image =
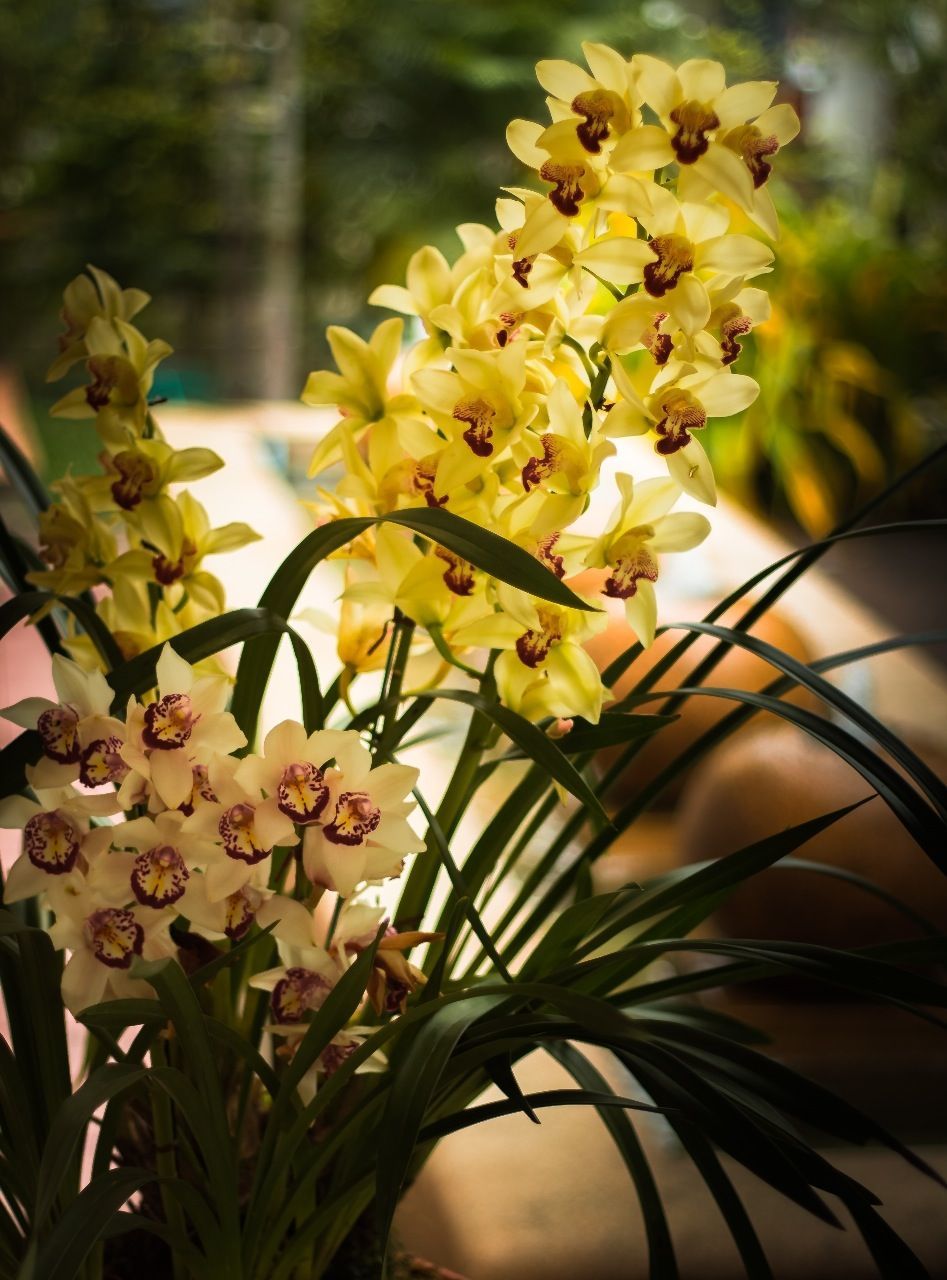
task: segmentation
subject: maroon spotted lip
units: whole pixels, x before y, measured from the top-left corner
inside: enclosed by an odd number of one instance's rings
[[[58,763],[73,764],[80,760],[81,748],[78,732],[79,717],[75,710],[68,706],[56,706],[43,711],[37,722],[37,729],[42,740],[45,755]]]
[[[218,831],[223,841],[224,850],[230,857],[253,866],[271,855],[272,849],[260,847],[256,841],[253,825],[254,809],[252,805],[244,803],[238,803],[226,810],[220,818],[218,825]]]
[[[183,896],[190,873],[180,853],[170,845],[159,845],[136,856],[131,877],[131,886],[136,899],[144,905],[157,909],[172,905]]]
[[[271,1007],[275,1017],[283,1024],[293,1024],[303,1021],[307,1014],[322,1005],[332,988],[328,980],[320,974],[302,967],[295,966],[287,969],[285,976],[274,987],[271,998]]]
[[[91,950],[98,960],[108,967],[126,970],[130,968],[134,957],[143,953],[144,929],[130,910],[119,908],[101,908],[86,919],[86,930]]]
[[[193,713],[191,701],[188,695],[176,693],[167,695],[152,703],[145,709],[142,739],[145,745],[152,750],[172,750],[182,747],[189,739],[197,718]]]
[[[323,828],[324,837],[333,843],[350,846],[354,846],[359,844],[378,827],[381,819],[381,813],[365,792],[346,792],[340,795],[333,820]]]
[[[24,846],[29,861],[37,868],[51,875],[67,874],[75,866],[80,848],[80,835],[72,823],[57,811],[36,814],[27,821],[24,830]]]
[[[281,812],[295,822],[302,824],[312,823],[320,817],[329,799],[329,788],[320,769],[311,763],[303,761],[291,764],[284,769],[277,790],[277,805]]]
[[[79,781],[85,786],[94,788],[109,783],[120,784],[131,770],[121,757],[120,751],[123,744],[120,738],[115,736],[93,740],[81,753]]]

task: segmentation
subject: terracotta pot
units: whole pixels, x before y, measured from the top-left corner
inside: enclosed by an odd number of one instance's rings
[[[789,727],[763,727],[723,744],[693,775],[679,810],[679,855],[682,863],[723,856],[777,831],[831,811],[872,794],[865,780],[829,749]],[[887,903],[840,880],[800,870],[771,869],[742,884],[716,914],[715,923],[728,936],[779,939],[852,948],[918,935],[918,926]],[[884,803],[876,797],[801,847],[795,856],[858,873],[907,904],[947,932],[947,879],[925,855]],[[947,775],[947,761],[934,750],[914,747],[940,777]]]
[[[618,805],[652,780],[686,748],[736,707],[734,703],[706,696],[694,696],[683,705],[679,719],[650,738],[610,792],[611,803]],[[757,692],[779,675],[768,662],[735,647],[727,653],[705,684]],[[587,642],[586,647],[602,671],[636,641],[617,602],[609,602],[610,621],[607,629]],[[811,654],[803,636],[777,611],[770,611],[754,626],[752,634],[804,662],[810,660]],[[651,647],[640,655],[612,689],[617,697],[625,695],[686,633],[672,630],[659,637]],[[670,690],[689,683],[689,676],[717,643],[710,638],[701,636],[658,682],[656,688]],[[681,603],[675,610],[675,617],[685,620],[701,620],[715,602],[705,600]],[[658,802],[662,806],[674,805],[681,793],[689,771],[679,775],[663,792]],[[791,701],[812,707],[818,702],[803,689],[790,694]],[[599,760],[604,770],[620,755],[618,750],[601,751]],[[745,610],[745,604],[721,618],[722,625],[731,625]],[[574,585],[589,593],[595,585],[587,574]],[[660,710],[659,700],[639,708],[646,713]]]

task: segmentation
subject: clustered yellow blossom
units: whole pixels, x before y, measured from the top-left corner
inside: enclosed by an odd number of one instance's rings
[[[629,624],[646,646],[654,639],[661,555],[695,547],[710,530],[704,515],[671,510],[683,494],[712,507],[715,478],[699,437],[712,418],[738,414],[759,394],[755,381],[735,371],[745,334],[768,317],[768,298],[753,282],[771,269],[776,217],[767,185],[776,152],[799,131],[791,106],[774,104],[775,82],[727,84],[721,64],[693,59],[676,69],[648,55],[624,56],[591,42],[582,46],[589,69],[556,59],[536,66],[552,119],[547,125],[517,119],[507,129],[509,148],[546,189],[507,188],[496,205],[497,227],[467,224],[457,229],[464,250],[453,264],[428,245],[409,260],[406,284],[376,288],[369,301],[408,317],[419,339],[404,351],[404,319],[384,319],[367,341],[339,326],[327,332],[337,371],[311,373],[302,398],[311,405],[335,407],[340,417],[314,451],[312,475],[341,463],[343,478],[315,504],[321,519],[383,514],[415,507],[443,508],[504,535],[563,578],[597,569],[600,595],[624,600]],[[581,642],[604,621],[604,613],[558,607],[503,585],[442,548],[420,546],[407,530],[386,524],[349,547],[344,604],[384,615],[397,606],[458,662],[477,646],[502,651],[494,672],[504,702],[533,720],[581,715],[596,722],[608,693]],[[648,434],[668,478],[639,482],[619,471],[617,506],[604,534],[594,537],[574,531],[618,439]]]
[[[58,702],[32,697],[2,711],[4,718],[40,734],[43,757],[26,771],[34,799],[16,796],[0,801],[0,827],[23,829],[23,850],[6,877],[4,899],[7,905],[37,895],[56,917],[50,931],[55,943],[71,952],[63,974],[63,1000],[74,1013],[107,998],[139,994],[148,989],[131,972],[136,955],[154,959],[175,954],[171,927],[179,920],[210,939],[243,939],[253,924],[272,925],[282,963],[255,980],[270,991],[275,1030],[292,1037],[382,925],[385,912],[366,900],[370,887],[399,874],[406,856],[423,846],[408,820],[418,770],[389,762],[373,768],[371,754],[354,730],[322,730],[308,735],[302,725],[287,719],[267,733],[261,754],[237,755],[248,743],[226,706],[231,692],[226,677],[201,674],[165,644],[157,664],[157,687],[144,702],[131,697],[122,716],[110,714],[111,691],[103,674],[58,654],[52,661]],[[424,980],[403,952],[434,935],[387,931],[366,993],[378,1011],[395,1012]],[[330,947],[316,944],[313,906],[325,889],[344,895],[347,901]],[[302,847],[295,883],[287,883],[295,861],[273,862],[277,854]],[[326,1052],[343,1056],[350,1043],[344,1036]],[[307,890],[307,904],[286,895]]]
[[[28,575],[32,584],[62,596],[95,590],[98,611],[128,658],[224,610],[224,594],[219,580],[203,566],[204,557],[243,546],[258,536],[242,521],[212,530],[205,509],[183,485],[200,479],[224,465],[216,453],[204,448],[173,449],[163,438],[149,403],[155,369],[172,350],[163,340],[147,340],[130,321],[149,301],[148,295],[136,289],[122,290],[107,273],[91,266],[66,287],[61,315],[66,328],[59,338],[60,353],[47,372],[48,381],[57,380],[82,362],[88,380],[59,399],[51,411],[55,417],[92,422],[101,443],[99,475],[68,475],[53,486],[57,499],[40,516],[41,554],[48,567]],[[88,638],[77,635],[69,639],[70,652],[88,666],[98,659]]]
[[[327,332],[336,370],[311,373],[303,399],[339,413],[314,454],[313,475],[339,465],[343,476],[316,504],[321,518],[376,517],[412,509],[445,510],[508,539],[560,579],[595,581],[581,609],[527,594],[400,524],[376,524],[348,543],[337,636],[346,678],[385,662],[387,624],[396,610],[416,625],[402,634],[470,673],[478,651],[491,649],[490,694],[560,737],[578,715],[596,723],[609,696],[584,641],[605,623],[604,600],[619,599],[639,640],[652,643],[663,555],[695,547],[710,530],[705,515],[674,507],[683,496],[712,507],[715,480],[699,438],[711,418],[736,414],[756,398],[757,383],[735,371],[745,334],[768,317],[767,296],[753,281],[769,271],[773,253],[751,227],[773,236],[777,224],[766,186],[775,153],[799,128],[791,107],[773,105],[774,83],[727,85],[719,63],[692,60],[679,68],[587,43],[587,69],[557,60],[538,64],[552,122],[511,124],[509,146],[545,189],[508,188],[496,203],[497,225],[458,227],[463,251],[452,265],[432,246],[413,255],[404,286],[382,285],[370,300],[401,315],[383,320],[368,340],[337,326]],[[280,963],[250,981],[269,994],[273,1033],[287,1037],[287,1052],[357,955],[379,939],[364,996],[378,1014],[397,1014],[425,979],[406,954],[437,935],[391,930],[372,894],[424,846],[410,822],[417,770],[374,755],[358,731],[278,723],[255,755],[228,707],[230,681],[212,669],[191,667],[166,641],[225,607],[220,583],[204,566],[204,557],[241,546],[256,535],[242,522],[215,529],[185,485],[222,465],[209,449],[173,449],[161,436],[149,403],[156,366],[170,351],[130,323],[149,299],[92,267],[67,287],[55,380],[82,363],[87,380],[57,402],[55,415],[92,421],[101,443],[101,473],[63,478],[40,524],[45,569],[30,578],[56,595],[95,591],[97,611],[127,656],[162,644],[153,691],[119,709],[86,638],[70,637],[71,656],[52,659],[57,701],[29,697],[1,714],[39,737],[43,756],[26,771],[32,794],[0,801],[0,825],[24,830],[23,851],[5,881],[6,903],[37,895],[53,915],[52,940],[68,952],[62,992],[70,1010],[148,989],[134,974],[134,958],[173,955],[180,930],[239,942],[255,924],[272,928]],[[648,436],[667,473],[638,481],[618,470],[613,514],[590,535],[577,525],[623,437]],[[353,1053],[365,1028],[339,1032],[317,1062],[310,1085]],[[328,931],[316,908],[326,889],[344,901]],[[406,316],[418,340],[404,349]]]

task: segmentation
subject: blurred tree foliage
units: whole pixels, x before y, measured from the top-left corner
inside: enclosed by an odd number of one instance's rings
[[[867,114],[850,113],[818,144],[793,149],[779,171],[798,194],[797,238],[822,266],[785,269],[784,310],[797,327],[783,398],[750,433],[754,456],[734,452],[734,482],[756,491],[787,492],[779,468],[798,465],[792,444],[822,402],[799,397],[799,361],[823,359],[829,340],[856,345],[898,398],[930,391],[937,336],[916,340],[916,274],[943,282],[942,224],[947,153],[947,78],[944,73],[945,0],[635,0],[71,0],[0,0],[0,263],[2,362],[23,370],[34,393],[40,391],[61,287],[89,260],[156,295],[147,330],[175,339],[180,383],[159,388],[171,395],[295,395],[305,371],[324,359],[322,329],[331,321],[365,329],[374,319],[363,300],[376,282],[401,279],[407,256],[423,241],[455,253],[454,223],[491,219],[496,188],[521,176],[503,141],[507,120],[544,113],[532,66],[539,57],[579,58],[582,39],[669,57],[718,56],[734,78],[779,77],[805,117],[832,95],[843,62],[862,66]],[[878,438],[877,406],[859,420],[872,442],[845,430],[819,442],[808,466],[832,455],[855,487],[868,483],[900,438],[889,422]],[[834,211],[830,238],[812,234],[812,208],[828,198]],[[821,497],[801,502],[790,495],[789,506],[814,528]],[[863,265],[883,261],[868,317]],[[831,291],[830,303],[791,294],[803,279]]]
[[[372,283],[399,273],[411,249],[428,239],[454,251],[451,229],[455,222],[490,218],[496,187],[519,176],[502,138],[509,118],[543,110],[532,67],[539,56],[579,57],[582,39],[610,41],[627,52],[641,47],[675,58],[704,54],[723,57],[734,74],[758,74],[772,61],[761,52],[772,23],[758,4],[750,23],[738,4],[729,18],[738,26],[708,26],[707,16],[727,17],[726,6],[619,0],[399,0],[17,0],[0,0],[0,218],[3,351],[35,375],[47,359],[49,323],[63,285],[87,261],[98,262],[123,282],[140,284],[161,300],[149,324],[175,333],[182,348],[219,379],[224,367],[246,366],[239,351],[254,335],[232,332],[258,293],[265,262],[267,146],[284,122],[286,87],[272,69],[288,41],[301,52],[303,185],[296,250],[304,299],[306,362],[318,355],[325,322],[366,323],[362,300]],[[219,321],[209,337],[208,303]]]

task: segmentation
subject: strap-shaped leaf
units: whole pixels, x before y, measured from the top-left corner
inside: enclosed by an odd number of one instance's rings
[[[624,1110],[631,1110],[660,1115],[664,1109],[644,1102],[608,1092],[598,1092],[590,1090],[561,1089],[540,1091],[522,1095],[520,1101],[515,1098],[478,1105],[440,1118],[424,1127],[419,1136],[419,1145],[489,1120],[521,1112],[529,1112],[549,1107],[576,1106],[614,1107]],[[541,1123],[536,1116],[535,1123]]]
[[[641,1143],[628,1117],[604,1104],[599,1107],[599,1114],[627,1168],[640,1202],[649,1252],[649,1274],[652,1280],[675,1280],[679,1274],[671,1234],[660,1193]],[[550,1047],[550,1053],[570,1074],[583,1089],[614,1096],[607,1081],[585,1056],[568,1044]]]
[[[560,749],[557,743],[524,717],[501,703],[492,701],[476,693],[454,689],[442,689],[417,694],[417,698],[449,700],[462,703],[479,711],[501,729],[526,755],[543,769],[551,780],[557,782],[578,799],[606,826],[609,821],[601,802],[589,784]]]
[[[96,1070],[62,1106],[54,1119],[44,1151],[39,1173],[35,1220],[41,1226],[52,1207],[72,1164],[76,1152],[94,1113],[103,1103],[142,1082],[148,1074],[145,1068],[130,1064],[110,1063]]]
[[[376,1214],[380,1245],[386,1248],[395,1209],[425,1117],[447,1064],[465,1030],[493,1006],[492,1001],[473,999],[462,1003],[444,1005],[421,1027],[404,1057],[391,1087],[379,1134],[377,1169]]]
[[[808,665],[759,638],[731,628],[702,623],[676,623],[673,627],[689,630],[708,635],[759,656],[852,721],[860,731],[872,738],[899,763],[923,789],[942,815],[947,815],[947,787],[925,763],[896,734],[858,703]]]
[[[378,523],[391,523],[408,528],[432,540],[493,577],[541,599],[564,606],[585,611],[595,611],[595,607],[578,596],[540,561],[508,539],[442,508],[418,508],[386,514]]]
[[[0,466],[13,487],[31,515],[35,518],[49,506],[50,500],[44,485],[19,447],[4,427],[0,426]]]
[[[322,720],[322,700],[316,670],[309,648],[282,617],[263,607],[238,609],[195,625],[170,640],[171,647],[188,662],[196,663],[237,643],[252,641],[255,637],[286,634],[290,637],[299,670],[304,720],[308,728],[320,727]],[[113,670],[108,677],[115,692],[115,710],[122,713],[129,696],[142,693],[154,686],[156,666],[164,645],[154,646]]]
[[[156,1181],[158,1175],[145,1168],[125,1167],[111,1170],[92,1180],[66,1210],[50,1231],[45,1234],[35,1253],[26,1262],[17,1280],[73,1280],[81,1274],[84,1260],[95,1243],[106,1234],[124,1204],[147,1183]],[[129,1226],[136,1225],[133,1217]]]
[[[733,689],[686,686],[678,692],[683,694],[721,698],[768,711],[802,729],[808,734],[831,749],[860,773],[874,788],[906,829],[940,870],[947,872],[947,825],[893,767],[840,726],[806,709],[765,694]]]
[[[586,610],[591,608],[539,561],[512,542],[453,513],[439,509],[420,508],[373,517],[347,517],[322,526],[302,540],[279,567],[262,594],[259,605],[285,619],[291,617],[302,589],[317,565],[376,524],[389,523],[405,527],[441,545],[496,578],[537,597],[569,607]],[[262,637],[246,645],[238,670],[233,712],[250,742],[254,740],[260,707],[278,647],[278,637]]]

